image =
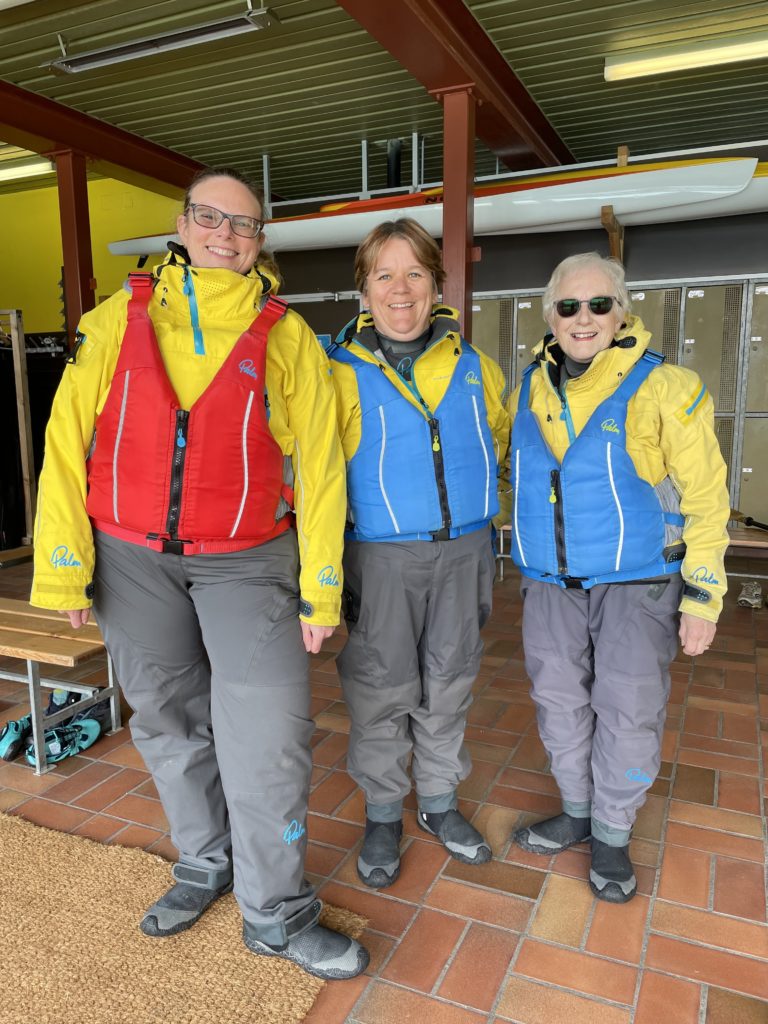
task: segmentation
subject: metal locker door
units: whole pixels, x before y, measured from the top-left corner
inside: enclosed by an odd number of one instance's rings
[[[471,341],[474,346],[498,362],[504,374],[509,389],[513,386],[512,343],[512,299],[475,299],[473,303],[472,336]]]
[[[688,288],[686,293],[685,324],[682,364],[696,371],[712,395],[716,413],[735,413],[738,364],[739,332],[741,311],[742,285],[718,285]]]
[[[768,445],[768,417],[753,417],[745,420],[741,473],[739,504],[740,511],[761,522],[768,522]]]
[[[515,348],[516,384],[520,381],[522,372],[531,361],[533,348],[540,342],[549,329],[543,318],[542,311],[542,296],[522,296],[517,299],[515,305],[515,325],[514,336]]]
[[[668,362],[677,363],[678,353],[681,288],[662,288],[658,289],[636,290],[631,293],[632,313],[640,318],[644,326],[651,334],[650,347],[664,354]]]

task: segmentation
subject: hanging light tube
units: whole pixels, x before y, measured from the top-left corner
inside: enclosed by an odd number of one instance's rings
[[[606,81],[615,81],[717,65],[755,60],[768,57],[768,34],[764,34],[706,40],[696,44],[678,45],[645,50],[629,54],[619,54],[605,58],[604,77]]]
[[[82,72],[156,54],[229,37],[250,31],[265,29],[278,22],[277,17],[267,7],[256,10],[250,9],[236,16],[173,31],[75,55],[66,54],[41,66],[60,74],[69,74]]]

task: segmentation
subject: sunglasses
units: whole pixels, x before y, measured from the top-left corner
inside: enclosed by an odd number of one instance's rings
[[[215,208],[201,204],[190,204],[188,208],[192,213],[195,223],[205,228],[214,229],[220,226],[225,219],[229,220],[233,233],[241,237],[252,238],[258,236],[262,229],[264,222],[246,215],[238,215],[225,213]]]
[[[598,315],[604,315],[609,313],[612,309],[614,304],[617,300],[610,296],[599,296],[584,300],[580,300],[572,298],[568,298],[557,301],[553,304],[559,316],[566,318],[572,317],[578,314],[582,305],[586,303],[591,313]]]

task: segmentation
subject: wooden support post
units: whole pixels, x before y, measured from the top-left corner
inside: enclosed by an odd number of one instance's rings
[[[629,153],[629,148],[625,145],[620,145],[617,149],[617,167],[624,167],[628,165]]]
[[[443,260],[446,276],[443,292],[443,302],[459,310],[462,333],[471,338],[473,272],[472,267],[472,248],[474,228],[474,161],[476,101],[471,83],[436,93],[443,105],[443,178]]]
[[[612,205],[601,206],[601,224],[608,233],[611,257],[619,260],[623,262],[624,242],[624,228],[615,216],[614,209]]]
[[[28,545],[32,543],[36,498],[36,482],[32,436],[25,340],[21,310],[10,310],[10,326],[20,446],[22,476],[25,510],[25,533],[23,544]]]
[[[93,272],[85,157],[71,150],[65,150],[54,153],[57,171],[64,271],[64,288],[66,308],[66,326],[70,348],[74,345],[76,329],[82,314],[95,306],[95,283]]]

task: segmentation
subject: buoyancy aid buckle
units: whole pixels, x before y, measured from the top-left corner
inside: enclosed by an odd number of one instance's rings
[[[579,578],[575,577],[566,576],[560,578],[565,589],[574,589],[583,590],[584,588],[583,584],[586,577]]]

